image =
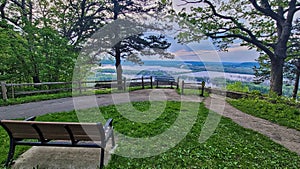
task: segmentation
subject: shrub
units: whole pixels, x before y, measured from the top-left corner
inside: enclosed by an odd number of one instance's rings
[[[248,86],[243,85],[242,82],[238,82],[240,81],[232,83],[231,84],[227,84],[226,89],[230,91],[234,91],[239,92],[248,93],[249,91],[249,90]]]

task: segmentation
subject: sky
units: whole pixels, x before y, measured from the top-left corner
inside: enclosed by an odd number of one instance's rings
[[[178,43],[174,38],[175,38],[173,33],[167,32],[163,34],[166,35],[167,40],[172,44],[170,47],[169,51],[175,55],[175,60],[195,61],[212,62],[256,62],[256,60],[259,56],[259,53],[255,50],[248,50],[246,46],[241,46],[237,43],[231,44],[227,52],[222,52],[218,50],[216,46],[214,46],[211,40],[200,40],[202,41],[183,45]],[[176,11],[180,11],[182,7],[179,7],[178,4],[182,4],[182,0],[173,0],[173,7]],[[152,57],[142,57],[143,60],[155,60],[158,58]],[[187,8],[190,6],[184,6]]]
[[[194,43],[181,46],[177,44],[176,44],[170,47],[176,49],[171,52],[175,55],[176,59],[189,60],[193,61],[214,62],[255,62],[259,55],[257,51],[253,50],[248,50],[246,46],[241,46],[238,44],[232,44],[228,51],[226,52],[219,51],[213,44],[210,40],[203,40],[199,42],[201,43]]]
[[[243,47],[238,44],[232,44],[230,48],[229,48],[227,52],[222,52],[217,49],[210,40],[202,40],[199,42],[195,42],[187,44],[183,44],[177,43],[177,41],[173,38],[175,37],[166,37],[167,41],[171,43],[171,45],[168,50],[171,53],[175,56],[175,60],[193,61],[212,62],[255,62],[259,55],[255,50],[248,50],[247,47],[243,46]],[[142,60],[157,60],[158,58],[154,56],[150,57],[151,56],[141,56]]]
[[[174,42],[172,42],[171,50],[174,55],[177,57],[174,58],[181,60],[181,59],[186,60],[196,60],[212,62],[216,61],[219,62],[219,61],[224,62],[255,62],[258,57],[259,57],[259,53],[255,50],[248,50],[248,48],[244,46],[240,46],[238,43],[234,44],[232,44],[230,48],[229,47],[228,52],[222,52],[218,51],[211,41],[207,40],[204,40],[199,43],[188,44],[188,45],[183,46]],[[176,11],[180,11],[183,7],[187,8],[187,9],[192,6],[195,6],[197,4],[192,4],[183,6],[179,6],[179,5],[184,3],[183,1],[179,0],[172,0],[173,2],[173,7]],[[297,12],[294,18],[296,18],[300,17],[300,12]],[[222,1],[226,1],[228,0],[224,0]]]

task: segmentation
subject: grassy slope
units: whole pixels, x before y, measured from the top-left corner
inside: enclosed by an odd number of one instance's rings
[[[300,130],[300,109],[283,103],[278,103],[274,104],[269,102],[265,100],[255,99],[250,98],[252,99],[243,98],[245,99],[240,99],[236,100],[232,99],[228,99],[228,101],[231,105],[244,112],[252,115],[258,117],[271,121],[278,124],[299,130]]]
[[[239,167],[244,168],[296,168],[300,166],[300,156],[275,143],[266,137],[256,132],[243,128],[226,118],[222,118],[220,123],[212,137],[204,143],[200,144],[198,140],[201,130],[206,118],[208,111],[201,103],[197,120],[193,127],[186,137],[177,145],[168,151],[157,156],[139,159],[122,157],[114,154],[107,168],[227,168],[235,168]],[[180,103],[176,102],[168,102],[165,111],[155,121],[148,123],[140,123],[130,121],[120,114],[114,106],[110,106],[99,108],[106,118],[110,117],[114,119],[115,130],[124,134],[135,137],[150,137],[163,132],[173,124],[179,113],[180,107]],[[77,117],[78,113],[72,112],[51,114],[39,117],[37,120],[50,121],[78,121]],[[0,151],[0,161],[3,165],[8,149],[8,139],[3,129],[0,129],[0,143],[1,147]],[[83,112],[85,115],[81,121],[98,121],[99,112],[94,109],[90,109]],[[132,104],[137,109],[143,111],[150,117],[158,112],[152,112],[147,114],[146,110],[151,106],[148,102],[140,102]],[[131,111],[130,104],[122,104],[123,111]],[[184,113],[195,113],[194,109],[186,109]],[[190,107],[198,103],[188,103]],[[123,146],[123,148],[130,150],[130,147]],[[123,143],[119,143],[121,148]]]

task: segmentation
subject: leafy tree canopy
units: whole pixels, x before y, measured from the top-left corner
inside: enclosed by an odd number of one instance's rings
[[[212,38],[219,47],[224,50],[237,39],[242,40],[242,45],[246,45],[250,49],[254,48],[263,53],[271,60],[271,72],[270,76],[271,82],[271,90],[279,95],[282,95],[283,67],[286,57],[287,59],[288,42],[291,32],[293,19],[295,15],[300,9],[300,3],[295,0],[284,1],[262,0],[235,0],[231,1],[205,0],[192,1],[186,0],[181,0],[181,6],[191,5],[190,11],[184,10],[179,12],[179,16],[184,19],[184,26],[193,27],[193,30],[197,29],[200,31],[194,31],[189,34],[189,39],[196,40],[203,37],[202,35]]]

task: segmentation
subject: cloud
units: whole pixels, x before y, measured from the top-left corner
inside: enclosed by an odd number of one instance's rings
[[[205,49],[195,49],[191,50],[179,49],[173,52],[172,52],[175,56],[176,61],[177,60],[199,61],[214,62],[253,62],[258,58],[259,54],[254,50],[248,50],[248,48],[244,46],[240,46],[239,44],[235,44],[227,50],[229,51],[227,52],[220,52],[214,49],[209,49],[209,47],[205,47]]]

